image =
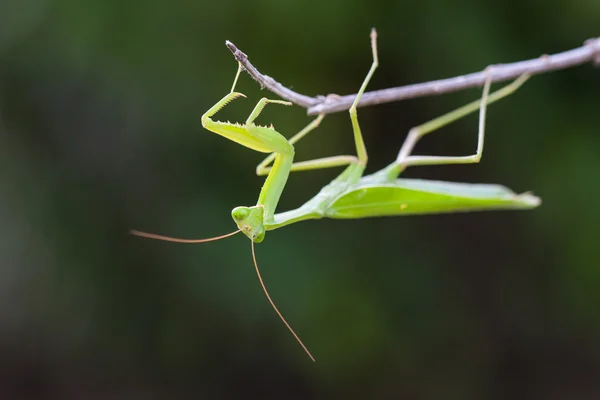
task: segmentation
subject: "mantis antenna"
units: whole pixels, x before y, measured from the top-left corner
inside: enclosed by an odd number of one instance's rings
[[[185,239],[161,235],[135,230],[130,230],[130,234],[141,237],[164,241],[180,243],[193,244],[215,241],[230,237],[242,231],[238,229],[236,231],[226,234],[214,237],[202,239]],[[252,256],[255,269],[261,286],[269,302],[279,317],[314,363],[315,359],[308,349],[290,325],[276,306],[270,295],[262,278],[258,265],[255,253],[254,241],[251,241]]]
[[[298,342],[314,363],[315,359],[308,349],[286,320],[278,309],[273,301],[270,296],[261,276],[256,259],[254,241],[251,241],[252,255],[255,268],[259,281],[266,296],[271,305],[282,321]]]
[[[240,230],[235,231],[224,235],[208,238],[202,239],[185,239],[173,237],[166,236],[150,233],[134,230],[130,230],[130,234],[141,237],[171,242],[192,244],[208,242],[215,241],[229,237],[234,235],[240,232]]]

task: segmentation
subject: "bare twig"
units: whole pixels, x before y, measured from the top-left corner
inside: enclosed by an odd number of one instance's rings
[[[586,40],[582,47],[551,55],[543,55],[535,59],[505,64],[496,64],[487,68],[487,75],[483,71],[450,78],[368,92],[363,95],[357,107],[374,105],[412,98],[429,96],[452,92],[483,85],[485,79],[491,75],[492,82],[500,82],[513,79],[525,73],[532,75],[568,68],[589,62],[593,62],[596,66],[600,66],[600,38]],[[233,43],[226,41],[226,45],[232,52],[236,60],[240,62],[249,74],[263,87],[283,98],[307,109],[309,115],[324,114],[348,110],[354,100],[356,94],[341,96],[320,96],[312,97],[297,93],[285,87],[271,77],[261,74],[249,61],[247,55],[237,48]]]
[[[241,63],[247,72],[260,84],[262,88],[266,87],[267,89],[285,99],[305,108],[308,108],[317,104],[322,100],[319,98],[315,98],[300,94],[285,87],[269,76],[261,74],[249,61],[247,55],[237,48],[234,44],[229,41],[226,41],[226,45],[231,51],[237,61]]]

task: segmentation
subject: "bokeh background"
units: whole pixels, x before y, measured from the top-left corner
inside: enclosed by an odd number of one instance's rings
[[[600,127],[600,71],[588,65],[535,77],[516,94],[490,107],[485,152],[480,165],[413,168],[405,176],[472,182],[502,183],[519,192],[531,190],[544,199],[541,207],[532,211],[479,213],[420,217],[308,221],[269,233],[256,250],[264,278],[280,308],[318,360],[312,364],[276,316],[261,291],[252,266],[249,241],[241,237],[191,247],[128,236],[129,228],[185,237],[207,237],[232,231],[230,211],[236,205],[254,205],[263,180],[253,173],[262,156],[201,129],[200,116],[228,91],[237,66],[223,41],[235,42],[261,71],[304,94],[355,93],[370,65],[369,29],[378,28],[381,65],[368,89],[385,88],[482,70],[488,64],[521,60],[570,49],[599,34],[600,1],[465,1],[458,4],[441,1],[158,1],[2,0],[0,12],[0,399],[172,399],[176,398],[381,399],[600,399]],[[388,164],[395,156],[409,128],[481,96],[474,90],[360,109],[359,115],[369,152],[371,172]],[[350,122],[346,112],[328,116],[319,129],[297,146],[297,160],[353,152]],[[468,154],[475,149],[477,116],[471,116],[424,140],[417,150],[421,154]],[[299,206],[339,172],[328,170],[291,175],[278,210]],[[304,109],[271,106],[260,118],[289,136],[309,122]],[[225,109],[220,118],[243,121],[264,92],[245,74],[237,87],[249,96]]]

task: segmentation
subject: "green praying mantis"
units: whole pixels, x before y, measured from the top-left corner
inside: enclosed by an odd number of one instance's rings
[[[256,205],[235,207],[231,212],[238,229],[228,234],[206,239],[182,239],[132,230],[133,235],[182,243],[200,243],[222,239],[243,232],[251,241],[252,258],[258,278],[266,297],[277,314],[311,359],[316,360],[273,302],[262,279],[256,259],[254,244],[264,241],[265,233],[297,222],[318,218],[352,219],[375,217],[507,209],[529,209],[540,205],[540,199],[529,193],[517,194],[504,186],[487,184],[473,184],[398,178],[405,169],[412,166],[460,164],[476,163],[480,161],[484,144],[486,109],[487,105],[509,95],[519,88],[529,78],[525,75],[490,95],[491,78],[485,79],[482,98],[421,125],[411,129],[394,162],[381,170],[363,177],[368,158],[357,116],[357,105],[378,65],[375,29],[370,32],[373,62],[349,111],[357,155],[341,155],[294,163],[294,144],[316,128],[325,116],[320,115],[298,133],[288,140],[271,126],[263,126],[253,123],[267,104],[293,105],[286,101],[261,98],[244,124],[216,121],[211,118],[230,102],[245,95],[234,90],[242,68],[239,64],[231,91],[204,114],[201,119],[204,128],[239,144],[262,153],[270,153],[255,169],[259,176],[267,175]],[[413,148],[422,137],[479,109],[478,142],[475,155],[457,157],[412,155]],[[313,198],[294,210],[276,213],[276,208],[290,172],[313,170],[346,166],[341,174],[317,193]]]

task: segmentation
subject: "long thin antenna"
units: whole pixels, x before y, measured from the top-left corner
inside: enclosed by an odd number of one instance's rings
[[[180,243],[194,244],[214,241],[226,238],[234,235],[240,232],[240,230],[235,231],[224,235],[208,238],[202,239],[185,239],[173,237],[166,236],[134,230],[130,230],[130,234],[141,237],[165,241]]]
[[[269,294],[261,276],[256,259],[254,241],[251,241],[252,255],[255,268],[259,281],[266,296],[275,311],[286,326],[314,363],[315,359],[299,337],[291,327],[285,319],[274,303]]]

